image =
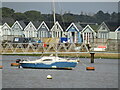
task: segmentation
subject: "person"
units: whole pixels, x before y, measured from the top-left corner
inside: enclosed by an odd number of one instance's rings
[[[38,43],[41,43],[41,40],[38,40]]]
[[[86,44],[86,45],[88,49],[89,51],[91,47],[90,44]]]

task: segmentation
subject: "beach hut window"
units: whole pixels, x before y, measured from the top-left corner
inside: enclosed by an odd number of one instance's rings
[[[91,38],[91,33],[89,33],[89,38]]]
[[[58,33],[58,37],[61,37],[59,35],[59,31]]]
[[[103,25],[102,30],[105,30],[105,26],[104,27]]]
[[[58,30],[59,28],[58,24],[57,26],[56,24],[57,28]]]
[[[45,28],[44,24],[43,26],[42,24],[42,28]]]
[[[74,27],[71,28],[74,29]]]

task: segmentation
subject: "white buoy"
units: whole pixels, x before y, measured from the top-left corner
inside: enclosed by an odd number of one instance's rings
[[[52,79],[52,76],[51,75],[47,75],[47,79]]]

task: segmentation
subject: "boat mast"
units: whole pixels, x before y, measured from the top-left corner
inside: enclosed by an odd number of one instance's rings
[[[56,21],[55,10],[55,0],[53,0],[53,13],[54,25]]]
[[[55,0],[53,0],[53,14],[54,24],[54,26],[56,21],[55,10]],[[58,57],[57,50],[56,48],[55,56]],[[56,47],[57,49],[57,44]]]

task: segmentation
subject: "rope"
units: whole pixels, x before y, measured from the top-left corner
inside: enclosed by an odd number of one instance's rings
[[[58,8],[60,8],[59,12],[60,11],[61,20],[63,23],[62,22],[63,25],[64,30],[65,28],[65,23],[62,13],[63,8],[62,10],[62,5],[60,3],[62,2],[59,0],[60,2],[58,4]]]
[[[88,67],[85,63],[84,65],[84,61],[83,63],[79,58],[78,52],[77,54],[76,54],[78,59],[83,66]]]

